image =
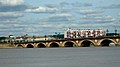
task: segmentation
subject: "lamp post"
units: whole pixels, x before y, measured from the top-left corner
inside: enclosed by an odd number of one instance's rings
[[[106,32],[106,36],[110,36],[108,34],[109,30],[107,28]]]
[[[117,34],[117,29],[115,29],[115,37]]]
[[[109,31],[107,28],[106,32],[108,33]]]
[[[46,34],[45,36],[45,42],[46,40]]]

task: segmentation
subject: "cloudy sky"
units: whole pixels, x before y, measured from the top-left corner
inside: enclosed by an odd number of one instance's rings
[[[115,29],[117,29],[119,33],[120,31],[120,0],[0,0],[0,36],[7,36],[13,34],[11,35],[19,36],[27,34],[32,35],[46,35],[55,34],[55,32],[58,32],[63,33],[64,31],[65,30],[69,28],[74,29],[109,29],[109,32],[114,32]]]

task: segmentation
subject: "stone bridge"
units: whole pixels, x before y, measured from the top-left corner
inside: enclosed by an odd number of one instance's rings
[[[42,48],[57,47],[95,47],[110,46],[120,46],[120,36],[114,36],[112,37],[93,37],[95,38],[91,37],[87,38],[82,38],[70,39],[66,39],[52,40],[45,40],[41,41],[27,42],[14,43],[15,47],[28,48]]]

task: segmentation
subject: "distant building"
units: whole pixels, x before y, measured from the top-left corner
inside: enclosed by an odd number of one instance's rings
[[[106,35],[106,31],[101,29],[95,29],[97,30],[89,29],[83,29],[75,30],[67,29],[69,30],[65,30],[64,33],[64,38],[76,38],[89,37],[94,37],[105,36]]]

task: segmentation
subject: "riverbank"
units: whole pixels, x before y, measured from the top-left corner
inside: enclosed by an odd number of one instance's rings
[[[2,43],[1,45],[0,43],[0,48],[15,48],[15,46],[8,43]]]

